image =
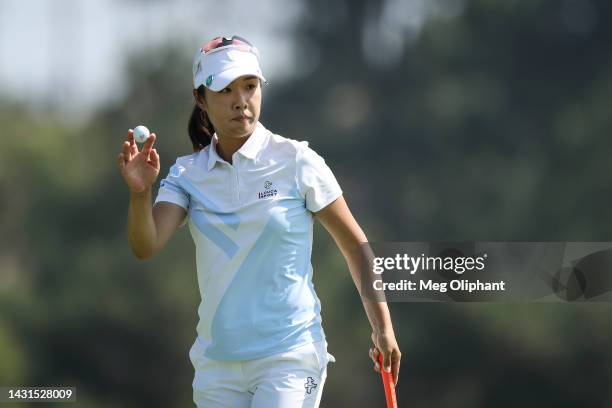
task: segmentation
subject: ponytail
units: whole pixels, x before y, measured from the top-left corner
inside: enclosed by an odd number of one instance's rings
[[[188,123],[188,133],[193,146],[194,152],[199,151],[210,144],[215,131],[214,127],[208,117],[207,113],[195,105]],[[199,96],[204,97],[205,91],[203,84],[197,90]]]

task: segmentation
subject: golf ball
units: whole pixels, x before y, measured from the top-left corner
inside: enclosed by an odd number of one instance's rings
[[[150,134],[150,132],[148,128],[142,125],[141,125],[134,128],[133,133],[134,138],[136,142],[140,143],[144,143],[146,141]]]

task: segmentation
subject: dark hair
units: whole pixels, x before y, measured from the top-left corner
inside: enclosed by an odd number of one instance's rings
[[[195,105],[188,123],[188,133],[193,146],[194,152],[199,151],[210,144],[215,131],[214,127],[209,118],[206,112],[199,108],[197,104]],[[200,85],[197,90],[198,95],[203,98],[205,98],[205,89],[204,85]]]

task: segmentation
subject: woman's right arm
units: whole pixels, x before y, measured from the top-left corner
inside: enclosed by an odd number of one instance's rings
[[[186,216],[186,210],[175,204],[164,202],[159,202],[152,207],[152,195],[150,189],[143,193],[131,193],[129,210],[128,211],[128,238],[132,251],[137,258],[141,259],[145,259],[149,258],[162,249],[172,235],[183,221]]]
[[[122,175],[130,191],[130,203],[128,211],[128,239],[133,252],[138,259],[147,259],[153,255],[161,249],[183,221],[186,216],[186,210],[175,204],[160,202],[152,207],[152,195],[151,188],[159,173],[160,166],[158,153],[152,148],[156,138],[155,134],[151,134],[139,152],[135,143],[132,130],[129,130],[127,139],[122,146],[122,151],[118,156],[118,165]]]

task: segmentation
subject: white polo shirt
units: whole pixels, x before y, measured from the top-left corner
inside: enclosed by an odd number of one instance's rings
[[[325,339],[320,316],[320,302],[313,288],[311,258],[313,226],[313,214],[343,195],[341,189],[325,161],[304,142],[298,142],[272,133],[259,123],[247,141],[232,157],[232,165],[222,159],[216,151],[216,134],[212,144],[191,155],[179,157],[162,182],[155,202],[166,201],[180,206],[188,210],[188,225],[195,244],[198,282],[202,300],[198,310],[199,320],[197,331],[207,357],[220,360],[241,360],[259,358],[292,349],[304,344]]]

